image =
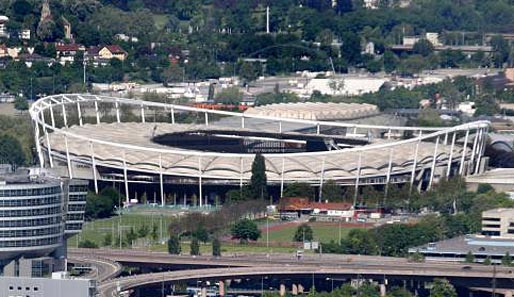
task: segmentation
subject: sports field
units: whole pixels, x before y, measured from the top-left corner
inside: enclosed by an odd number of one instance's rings
[[[117,238],[121,232],[124,238],[132,227],[136,233],[143,226],[147,226],[151,231],[155,225],[158,241],[152,242],[147,235],[147,240],[139,243],[135,248],[139,248],[160,251],[167,251],[166,242],[168,238],[168,225],[175,218],[169,213],[161,214],[139,212],[135,213],[129,213],[107,219],[97,220],[85,224],[82,232],[68,240],[69,247],[77,247],[79,242],[86,240],[92,241],[100,247],[104,246],[104,240],[107,234],[111,234],[111,238]],[[222,238],[222,252],[227,253],[250,252],[260,253],[277,252],[289,253],[297,250],[302,244],[293,241],[294,234],[302,222],[282,222],[270,220],[267,225],[263,220],[258,222],[261,233],[261,238],[256,242],[250,243],[246,245],[241,245],[237,240],[232,240],[228,230]],[[344,238],[352,228],[362,228],[366,226],[356,224],[315,222],[308,222],[313,230],[314,241],[325,242],[333,241],[338,242],[340,238]],[[202,254],[211,254],[211,243],[201,244],[201,250]],[[189,239],[186,238],[182,243],[182,253],[189,253]]]

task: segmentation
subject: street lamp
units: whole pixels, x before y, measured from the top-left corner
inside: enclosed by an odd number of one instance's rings
[[[268,250],[269,253],[269,221],[268,214],[265,215],[266,221],[266,246]]]
[[[329,281],[330,279],[331,283],[331,293],[334,289],[334,279],[329,277],[327,277],[326,280]]]
[[[342,240],[341,231],[341,218],[339,218],[339,244],[341,244],[341,238]]]

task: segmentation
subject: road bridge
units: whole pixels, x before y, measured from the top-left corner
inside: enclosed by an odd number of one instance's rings
[[[92,271],[88,275],[88,277],[95,279],[99,282],[103,282],[117,277],[119,276],[123,268],[121,264],[117,262],[111,260],[88,256],[84,255],[76,254],[68,258],[68,262],[72,263],[76,265],[82,265],[86,264],[92,268]]]
[[[313,284],[316,279],[343,279],[372,279],[376,280],[395,279],[405,280],[410,278],[425,281],[429,281],[435,278],[449,278],[453,283],[470,284],[480,287],[490,286],[493,277],[492,268],[473,270],[463,270],[461,265],[449,265],[445,268],[426,267],[422,264],[417,263],[406,267],[402,267],[378,265],[371,265],[360,267],[342,265],[338,267],[321,268],[313,266],[291,266],[279,265],[252,267],[235,267],[191,270],[145,274],[111,280],[103,283],[99,287],[101,294],[106,297],[116,296],[117,292],[131,290],[140,287],[155,284],[162,284],[174,282],[217,280],[221,283],[229,279],[260,278],[265,277],[269,278],[312,279]],[[505,272],[497,272],[495,277],[497,288],[513,287],[512,275]]]
[[[272,277],[280,279],[288,278],[307,279],[354,279],[359,278],[381,280],[387,279],[404,280],[430,281],[434,278],[443,277],[463,286],[471,284],[475,287],[490,287],[491,283],[495,280],[497,288],[509,292],[514,288],[514,278],[513,269],[508,267],[499,267],[494,272],[492,266],[476,265],[466,265],[459,263],[436,262],[412,263],[403,258],[394,258],[373,256],[341,255],[330,254],[322,255],[307,255],[301,260],[295,260],[292,255],[284,254],[247,254],[227,255],[222,257],[196,256],[175,256],[162,253],[132,250],[107,250],[70,249],[69,254],[73,256],[80,254],[90,257],[97,257],[108,258],[121,263],[145,265],[189,265],[197,269],[178,270],[166,272],[145,274],[103,281],[99,288],[102,295],[111,297],[118,291],[136,289],[143,286],[176,282],[204,280],[222,281],[228,279]]]

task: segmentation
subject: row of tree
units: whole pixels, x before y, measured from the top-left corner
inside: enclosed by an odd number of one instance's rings
[[[363,282],[357,285],[345,284],[343,286],[336,288],[329,292],[318,292],[314,287],[309,291],[306,296],[311,297],[350,297],[354,296],[369,297],[377,297],[382,296],[379,287],[375,283],[367,282]],[[446,279],[435,278],[431,284],[431,288],[429,293],[431,297],[457,297],[458,295],[455,287]],[[417,296],[406,289],[399,287],[394,287],[387,291],[386,297],[404,297]],[[281,295],[278,293],[265,293],[264,297],[277,297]]]
[[[503,193],[497,193],[488,185],[481,185],[476,192],[467,192],[463,179],[457,178],[456,179],[439,183],[433,190],[421,195],[420,206],[428,208],[442,215],[431,215],[424,217],[416,224],[389,224],[369,229],[352,229],[347,236],[338,243],[333,241],[323,245],[323,252],[329,252],[351,254],[363,254],[402,257],[407,255],[407,249],[429,243],[462,235],[476,233],[481,229],[481,215],[483,211],[500,207],[514,207],[514,202]]]

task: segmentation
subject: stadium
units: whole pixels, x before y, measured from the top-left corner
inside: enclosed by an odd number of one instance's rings
[[[281,197],[286,185],[295,182],[304,182],[319,187],[331,180],[342,186],[358,188],[367,185],[382,185],[386,190],[389,184],[404,184],[413,189],[426,190],[439,180],[448,176],[477,174],[484,170],[487,160],[483,157],[489,125],[488,121],[478,121],[451,127],[417,127],[359,124],[349,121],[323,120],[338,117],[321,112],[325,118],[297,113],[284,118],[282,113],[265,111],[240,113],[191,107],[165,103],[87,94],[63,94],[41,98],[30,107],[30,115],[34,124],[36,145],[41,167],[54,167],[62,176],[91,180],[97,192],[101,182],[114,182],[123,187],[127,202],[134,194],[133,185],[142,183],[155,185],[161,202],[164,206],[168,185],[194,186],[201,205],[209,202],[204,187],[223,186],[243,187],[250,180],[252,163],[257,152],[264,156],[268,183],[277,188]],[[346,119],[362,114],[375,114],[376,110],[365,105],[347,104],[339,118]],[[279,109],[290,113],[292,107]],[[315,105],[306,110],[316,110]]]

